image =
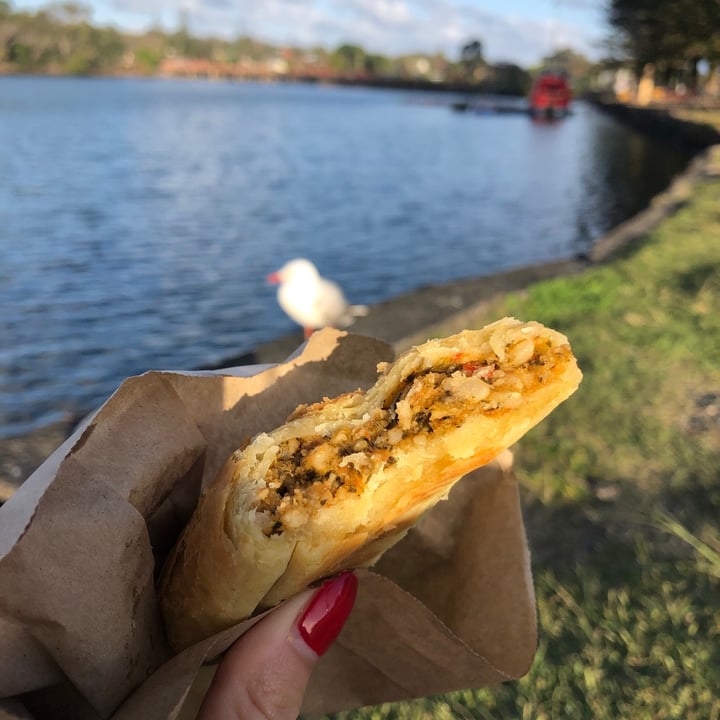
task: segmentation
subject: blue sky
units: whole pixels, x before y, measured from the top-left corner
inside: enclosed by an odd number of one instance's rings
[[[455,58],[461,46],[470,39],[482,40],[486,58],[492,62],[510,61],[529,66],[556,47],[569,46],[593,58],[601,56],[599,44],[606,32],[602,0],[229,0],[85,0],[92,9],[94,22],[140,31],[155,23],[169,30],[175,28],[183,8],[191,30],[197,34],[230,37],[243,33],[281,44],[334,47],[343,42],[358,43],[370,51],[393,55],[409,52],[442,52]],[[12,0],[14,8],[33,8],[45,3],[34,0]]]

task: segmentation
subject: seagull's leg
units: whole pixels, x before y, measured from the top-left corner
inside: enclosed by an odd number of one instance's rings
[[[313,334],[314,330],[314,328],[308,327],[304,327],[304,338],[307,339]]]

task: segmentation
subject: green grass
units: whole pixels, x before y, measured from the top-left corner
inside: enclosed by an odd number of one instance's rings
[[[700,124],[708,124],[720,130],[720,109],[689,108],[679,107],[671,110],[671,114],[680,119]]]
[[[500,300],[478,321],[478,325],[505,314],[541,321],[568,334],[586,377],[577,393],[523,439],[516,452],[516,470],[523,488],[523,503],[533,556],[539,618],[539,648],[528,676],[495,688],[457,692],[447,696],[364,709],[335,716],[344,720],[447,718],[659,718],[720,718],[720,331],[720,180],[702,182],[682,209],[615,260],[576,276],[545,282]]]

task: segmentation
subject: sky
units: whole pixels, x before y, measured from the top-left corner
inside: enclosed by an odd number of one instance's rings
[[[570,47],[595,60],[602,55],[600,44],[606,33],[603,0],[79,0],[92,9],[94,23],[135,31],[143,30],[153,25],[174,31],[183,13],[192,34],[231,38],[243,34],[278,44],[304,47],[321,46],[331,49],[346,42],[360,45],[368,51],[389,55],[417,52],[429,53],[440,52],[453,59],[457,58],[461,47],[470,40],[479,39],[489,62],[512,62],[529,67],[557,47]],[[11,0],[12,8],[33,9],[47,3],[30,0]]]

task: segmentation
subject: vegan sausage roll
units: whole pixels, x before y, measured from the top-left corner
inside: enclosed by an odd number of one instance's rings
[[[371,565],[401,538],[423,513],[446,496],[455,482],[468,472],[493,460],[575,391],[582,377],[566,336],[539,324],[504,318],[480,330],[466,330],[447,338],[430,340],[405,352],[393,363],[380,364],[378,381],[370,388],[297,408],[282,427],[256,436],[247,447],[234,453],[203,495],[194,514],[167,561],[161,580],[160,597],[168,638],[175,649],[184,648],[284,600],[318,580],[345,569]]]

